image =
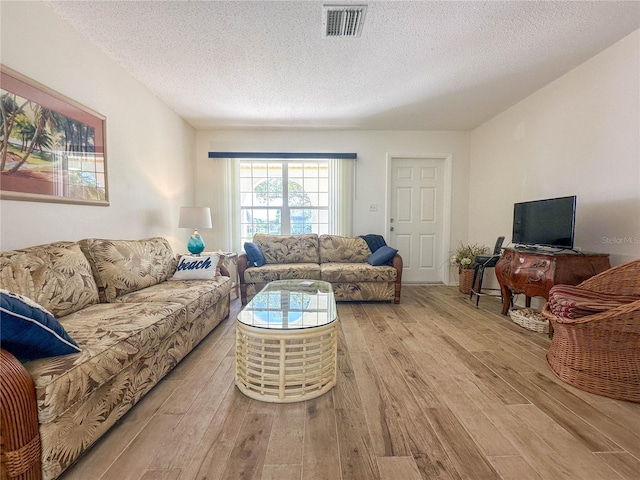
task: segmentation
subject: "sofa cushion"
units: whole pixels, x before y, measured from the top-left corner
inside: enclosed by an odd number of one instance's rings
[[[165,282],[140,290],[123,295],[116,300],[117,303],[173,302],[183,304],[186,308],[188,321],[192,321],[230,292],[232,287],[232,281],[227,277],[218,277],[212,280],[189,280],[185,281],[175,280]]]
[[[184,306],[178,303],[114,303],[93,305],[60,319],[61,324],[82,349],[81,353],[26,362],[25,367],[35,381],[40,423],[45,423],[53,420],[77,402],[81,402],[92,392],[110,380],[150,350],[158,349],[164,340],[185,324],[186,318]],[[134,381],[145,382],[144,372],[140,372],[142,376]],[[92,420],[87,418],[88,428]]]
[[[365,240],[360,237],[346,237],[334,235],[322,235],[319,237],[320,251],[320,263],[328,263],[332,262],[343,263],[364,263],[371,254],[371,252]]]
[[[89,239],[80,241],[81,248],[91,265],[98,289],[101,302],[112,302],[119,296],[157,284],[166,280],[172,276],[176,268],[177,262],[170,245],[166,239],[158,237],[140,240],[123,240]]]
[[[315,263],[319,263],[318,246],[318,237],[316,234],[298,235],[290,235],[276,236],[272,235],[256,234],[253,238],[253,242],[259,247],[263,254],[267,264]]]
[[[338,263],[323,263],[320,268],[321,272],[321,280],[332,283],[364,283],[375,282],[379,283],[390,282],[395,282],[397,275],[397,269],[387,266],[372,266],[367,263],[354,263],[350,264]]]
[[[47,357],[76,353],[81,350],[51,313],[28,298],[12,292],[0,290],[0,342],[3,348],[15,355],[19,360],[24,361]]]
[[[58,242],[49,244],[0,253],[0,276],[3,289],[26,296],[50,312],[53,316],[58,318],[82,309],[87,306],[98,302],[98,291],[90,265],[77,242]]]
[[[301,263],[297,264],[283,264],[265,265],[261,267],[251,268],[245,270],[244,275],[245,283],[250,283],[265,284],[269,282],[277,280],[298,279],[320,280],[320,266],[316,263]]]

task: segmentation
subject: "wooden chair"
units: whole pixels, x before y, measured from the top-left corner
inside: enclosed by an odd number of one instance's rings
[[[584,391],[613,398],[640,403],[640,299],[604,312],[573,319],[557,316],[552,313],[547,302],[543,310],[543,314],[551,323],[554,333],[550,347],[546,357],[551,370],[565,382]],[[604,293],[619,295],[640,295],[640,259],[632,262],[609,269],[579,284],[578,288]]]

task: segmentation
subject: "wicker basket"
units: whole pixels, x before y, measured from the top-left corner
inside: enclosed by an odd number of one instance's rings
[[[541,313],[529,308],[523,308],[521,309],[514,309],[510,310],[509,314],[513,322],[527,329],[540,333],[549,333],[549,322]]]
[[[471,291],[472,287],[473,278],[474,270],[472,269],[461,269],[459,272],[459,291],[464,294],[469,295]]]

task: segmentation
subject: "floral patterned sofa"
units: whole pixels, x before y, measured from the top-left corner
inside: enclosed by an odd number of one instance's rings
[[[244,305],[268,283],[275,280],[299,279],[322,280],[333,284],[336,301],[392,301],[396,304],[400,303],[403,262],[401,256],[396,253],[389,265],[373,266],[366,262],[373,255],[366,241],[360,237],[345,237],[333,235],[289,235],[279,236],[256,234],[253,238],[253,242],[262,253],[267,264],[257,267],[251,265],[245,253],[241,254],[238,259],[238,271],[240,279],[241,300]]]
[[[0,276],[3,290],[23,295],[48,310],[59,322],[81,349],[80,353],[38,359],[21,363],[3,348],[0,366],[3,378],[2,433],[2,479],[18,474],[24,478],[55,479],[151,389],[221,321],[229,315],[231,280],[226,276],[218,275],[212,280],[171,280],[178,261],[165,238],[154,238],[136,241],[90,239],[77,242],[61,242],[0,253]],[[23,367],[24,381],[8,381],[9,373]],[[29,422],[37,424],[32,439],[29,433]]]

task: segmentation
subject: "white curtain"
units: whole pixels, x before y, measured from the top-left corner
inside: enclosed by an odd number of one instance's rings
[[[240,230],[240,196],[238,191],[239,181],[239,171],[240,159],[234,158],[224,158],[225,166],[225,179],[224,183],[227,215],[227,233],[229,244],[233,246],[233,251],[239,252],[243,251],[243,245],[241,245]]]
[[[346,236],[352,236],[352,223],[353,201],[356,197],[355,184],[355,159],[329,159],[330,183],[332,190],[330,193],[330,225],[331,233],[335,235]]]

